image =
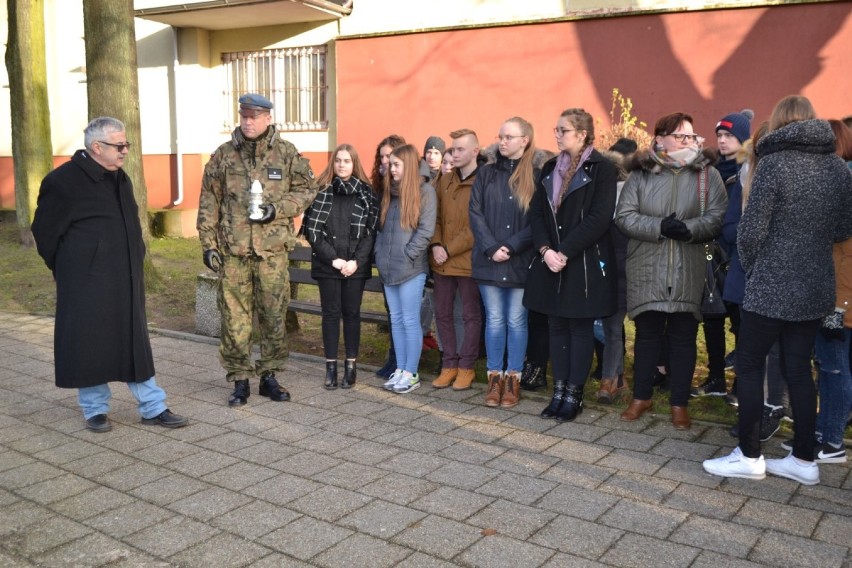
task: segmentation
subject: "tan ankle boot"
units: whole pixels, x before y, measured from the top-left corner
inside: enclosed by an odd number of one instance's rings
[[[439,376],[431,383],[432,387],[440,389],[449,387],[455,381],[459,371],[459,368],[443,368]]]
[[[680,430],[688,430],[691,426],[691,421],[686,407],[675,406],[671,406],[672,419],[672,423],[675,429]]]
[[[502,399],[500,405],[503,408],[510,408],[515,406],[518,404],[520,396],[520,374],[516,372],[509,372],[511,373],[506,373],[504,390]]]
[[[505,381],[502,372],[496,371],[488,372],[488,389],[485,402],[486,406],[493,407],[499,406],[502,398]]]
[[[452,388],[456,391],[466,390],[470,388],[472,383],[475,379],[475,371],[472,369],[459,369],[458,374]]]
[[[634,421],[641,417],[644,412],[653,408],[654,404],[653,400],[645,400],[633,399],[628,407],[621,415],[621,421]]]

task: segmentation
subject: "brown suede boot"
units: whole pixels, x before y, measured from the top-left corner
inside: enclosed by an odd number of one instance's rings
[[[503,408],[510,408],[515,406],[518,404],[520,396],[520,374],[517,372],[509,372],[511,373],[506,373],[504,391],[500,406]]]
[[[502,372],[496,371],[488,372],[488,387],[485,404],[490,407],[495,407],[499,406],[502,398],[505,383],[505,379]]]
[[[460,367],[455,381],[452,386],[453,391],[458,391],[470,389],[471,385],[475,378],[475,373],[474,369],[461,369]]]
[[[459,368],[443,368],[439,376],[431,383],[432,387],[440,389],[449,387],[455,381],[459,371]]]
[[[673,425],[676,430],[688,430],[691,426],[691,422],[686,406],[671,406],[672,422]]]
[[[634,421],[641,417],[644,412],[653,408],[654,403],[653,400],[643,400],[633,399],[628,407],[621,415],[621,421]]]
[[[627,392],[627,385],[623,384],[621,387],[617,387],[618,378],[602,378],[599,389],[595,396],[599,403],[610,404]]]

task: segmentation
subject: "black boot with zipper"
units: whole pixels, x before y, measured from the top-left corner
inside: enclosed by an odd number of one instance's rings
[[[559,411],[555,417],[558,422],[568,422],[572,421],[582,412],[583,404],[583,387],[574,385],[568,384],[563,395],[563,402]]]
[[[326,374],[324,386],[325,390],[333,390],[338,388],[338,380],[337,361],[326,361]]]
[[[539,414],[543,418],[554,418],[558,413],[563,403],[563,398],[566,386],[564,382],[556,381],[554,383],[553,395],[550,404]]]
[[[357,378],[356,360],[346,360],[344,364],[344,375],[341,384],[341,388],[346,389],[352,388],[356,382]]]

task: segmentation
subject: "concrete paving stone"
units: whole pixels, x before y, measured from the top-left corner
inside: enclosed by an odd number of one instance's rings
[[[65,472],[57,467],[41,462],[30,462],[0,473],[0,487],[11,490],[15,490],[63,475]]]
[[[152,504],[138,500],[134,500],[128,503],[97,514],[81,522],[92,528],[111,537],[120,539],[152,525],[160,523],[176,516],[174,512]]]
[[[300,448],[296,448],[282,443],[265,440],[260,444],[230,453],[231,456],[240,460],[271,467],[271,464],[279,462],[288,457],[304,451]]]
[[[0,444],[5,444],[8,448],[8,444],[17,440],[24,440],[30,436],[37,435],[48,432],[45,428],[38,427],[27,423],[22,420],[18,419],[14,425],[4,427],[0,429]]]
[[[577,556],[561,553],[557,553],[547,562],[541,568],[604,568],[607,566],[598,562]]]
[[[264,557],[271,553],[271,549],[265,547],[228,533],[220,533],[205,541],[182,551],[170,557],[169,561],[182,567],[193,568],[230,568],[236,566],[251,566],[254,561]]]
[[[482,538],[480,529],[475,527],[432,515],[430,515],[412,524],[393,538],[394,542],[408,547],[416,551],[449,560],[468,548]]]
[[[839,546],[772,531],[765,531],[748,557],[751,561],[768,565],[788,567],[812,567],[817,566],[821,568],[842,567],[848,566],[847,557],[849,549],[845,546]]]
[[[211,485],[193,477],[175,473],[134,488],[127,492],[146,502],[161,506],[165,506],[199,492],[211,488]]]
[[[435,515],[461,521],[482,510],[496,499],[492,497],[478,494],[471,491],[467,491],[451,487],[442,486],[410,503],[410,506]]]
[[[17,494],[40,504],[48,504],[91,490],[98,486],[85,478],[69,473],[68,473],[48,480],[24,487],[17,490]]]
[[[470,389],[466,389],[462,391],[456,391],[451,388],[443,389],[435,389],[428,393],[430,396],[436,399],[460,401],[466,401],[474,404],[484,399],[484,390],[477,387],[475,382]],[[436,379],[438,375],[435,374],[430,380]]]
[[[622,499],[600,517],[599,522],[608,526],[641,534],[660,538],[667,537],[688,518],[688,514],[681,511],[662,506]]]
[[[234,422],[228,423],[227,428],[194,420],[190,420],[188,426],[175,429],[164,430],[161,432],[162,436],[181,441],[192,443],[222,435],[230,432]],[[178,407],[175,411],[180,415],[181,411]]]
[[[322,431],[309,425],[285,422],[278,427],[256,434],[260,437],[269,440],[286,444],[290,444],[296,441],[318,434]]]
[[[402,451],[398,448],[377,443],[367,440],[360,440],[352,445],[333,454],[333,457],[340,459],[365,465],[374,465],[390,458]]]
[[[438,488],[439,484],[398,473],[388,473],[387,475],[359,488],[359,492],[401,505],[406,505],[418,498],[428,494]]]
[[[203,450],[196,445],[179,440],[171,440],[167,439],[161,443],[143,449],[135,453],[134,457],[156,465],[163,465],[178,459],[198,453]]]
[[[577,519],[573,517],[561,516],[554,519],[530,538],[530,542],[549,548],[556,549],[564,553],[580,556],[590,559],[597,559],[607,551],[624,533],[620,530],[604,527],[598,524]]]
[[[846,547],[850,547],[850,535],[852,535],[852,517],[827,513],[822,516],[822,517],[813,535],[814,539]]]
[[[447,459],[434,455],[405,450],[394,456],[376,465],[380,468],[393,471],[415,477],[424,477],[429,473],[448,463]]]
[[[498,534],[485,537],[481,539],[459,555],[456,560],[463,565],[475,567],[484,566],[491,568],[516,568],[520,566],[531,568],[540,566],[554,555],[554,550],[528,543]]]
[[[474,404],[459,401],[447,400],[430,399],[426,401],[428,407],[422,410],[427,412],[439,415],[455,416],[458,417],[474,408]]]
[[[353,512],[372,501],[372,497],[337,487],[331,486],[324,486],[316,491],[293,501],[288,504],[288,508],[327,522],[333,522],[344,516]]]
[[[96,459],[96,455],[108,450],[98,445],[79,439],[73,437],[69,437],[70,441],[60,446],[51,448],[31,455],[38,459],[56,465],[62,465],[78,459],[88,457]]]
[[[106,450],[96,454],[96,460],[94,455],[85,457],[62,465],[63,469],[90,479],[93,479],[100,475],[125,467],[136,462],[131,456],[110,450]]]
[[[454,568],[456,565],[438,558],[424,554],[419,552],[415,552],[397,564],[395,568]]]
[[[825,487],[844,488],[844,484],[852,471],[847,461],[847,465],[835,464],[827,464],[820,467],[820,485]]]
[[[240,491],[245,488],[262,482],[279,474],[278,470],[251,463],[241,461],[234,464],[202,477],[203,481],[235,491]]]
[[[820,512],[758,499],[749,499],[731,520],[736,522],[761,528],[770,529],[789,534],[807,537],[812,534],[822,515]]]
[[[710,550],[730,556],[745,559],[761,536],[762,530],[745,526],[740,524],[705,518],[693,515],[669,536],[668,540],[706,550]]]
[[[603,447],[597,444],[565,439],[561,439],[558,443],[548,448],[544,453],[548,455],[571,461],[576,461],[588,463],[594,463],[598,462],[610,453],[612,449],[607,447]]]
[[[363,439],[368,439],[377,443],[386,444],[392,444],[418,431],[413,428],[402,426],[394,425],[387,423],[378,423],[387,426],[386,430],[381,434],[369,437]]]
[[[395,566],[406,557],[412,554],[411,550],[373,537],[359,534],[354,534],[315,557],[311,562],[326,568],[343,568],[347,567],[358,568],[369,566],[373,568],[381,568]]]
[[[388,473],[386,470],[356,463],[343,462],[338,465],[320,473],[310,476],[315,480],[323,484],[331,484],[346,489],[358,489],[378,479],[385,477]]]
[[[247,504],[253,499],[237,492],[219,487],[211,487],[177,501],[168,506],[171,510],[202,521],[208,521],[212,518]]]
[[[537,412],[533,414],[520,413],[516,407],[511,410],[511,416],[502,422],[503,426],[512,427],[521,430],[530,432],[545,433],[559,424],[552,419],[544,419],[539,416]],[[539,411],[546,405],[544,404],[538,407]]]
[[[0,543],[4,543],[5,535],[17,533],[30,526],[41,523],[56,516],[52,511],[47,508],[25,500],[20,500],[3,507],[0,511],[0,538]]]
[[[549,480],[589,489],[595,489],[612,476],[617,470],[613,468],[579,462],[573,462],[569,460],[563,460],[543,473],[540,477]]]
[[[848,516],[852,516],[852,499],[849,498],[848,490],[820,485],[814,486],[800,486],[797,482],[789,481],[789,482],[799,487],[797,493],[791,498],[790,503],[797,506],[820,511]],[[819,469],[827,469],[825,466]]]
[[[210,450],[205,450],[176,460],[168,464],[169,468],[184,474],[196,477],[200,477],[234,464],[238,462],[236,458]]]
[[[410,426],[416,430],[430,432],[440,434],[445,434],[468,423],[470,421],[459,417],[445,415],[429,414],[424,415],[411,421]]]
[[[492,424],[499,424],[517,415],[514,410],[488,407],[484,405],[484,397],[483,399],[474,401],[473,407],[467,411],[459,415],[459,418]]]
[[[196,400],[188,400],[180,404],[174,404],[176,412],[189,418],[190,423],[197,421],[202,423],[220,426],[224,426],[238,419],[238,415],[230,408],[225,405],[226,397],[223,397],[222,402],[218,404],[214,404]]]
[[[536,476],[541,474],[554,465],[560,462],[560,458],[535,452],[531,452],[514,449],[506,452],[487,463],[488,467],[507,472],[530,476]]]
[[[19,373],[27,375],[36,378],[54,376],[55,370],[54,364],[28,358],[26,361],[10,367]]]
[[[24,418],[28,418],[37,413],[53,408],[54,402],[41,399],[34,399],[30,398],[21,402],[6,406],[4,409],[4,413],[10,416],[14,416]]]
[[[305,398],[301,398],[299,402],[301,404],[316,408],[330,409],[334,409],[341,405],[348,403],[352,400],[345,391],[341,390],[331,392],[325,391],[321,394]]]
[[[649,451],[661,442],[662,438],[655,436],[651,436],[641,433],[613,430],[596,440],[596,443],[600,445],[643,452]]]
[[[720,486],[723,481],[723,478],[706,473],[701,464],[695,461],[679,459],[671,459],[654,474],[658,477],[714,489]]]
[[[725,478],[719,489],[724,491],[758,499],[774,501],[781,503],[786,503],[790,502],[793,495],[799,487],[798,483],[779,477],[768,475],[765,479],[760,481],[738,478]]]
[[[383,539],[389,539],[427,516],[424,512],[408,507],[399,505],[382,500],[376,499],[365,506],[352,512],[339,520],[336,524],[353,529],[360,533],[365,533]]]
[[[130,465],[110,471],[93,478],[93,481],[120,491],[128,491],[141,486],[163,478],[172,475],[173,472],[163,467],[149,464],[142,462],[137,462]]]
[[[251,568],[313,568],[313,565],[277,552],[274,552],[260,559],[255,561],[251,564]]]
[[[51,429],[55,431],[64,432],[64,430],[56,427],[56,424],[62,421],[70,419],[75,419],[78,421],[83,421],[79,407],[73,407],[57,404],[51,408],[30,415],[26,417],[27,421],[40,425],[50,425]],[[43,399],[61,402],[67,398],[68,391],[63,389],[57,389],[45,392],[42,388],[36,395]],[[43,385],[36,385],[40,388]]]
[[[601,492],[564,484],[560,484],[536,503],[536,507],[591,521],[595,521],[604,513],[609,510],[619,501],[618,497]]]
[[[254,436],[267,430],[272,429],[280,425],[280,421],[274,418],[257,415],[251,412],[240,412],[238,419],[227,424],[227,432],[239,432],[247,435]]]
[[[531,504],[553,489],[557,484],[551,481],[524,476],[511,473],[501,473],[496,477],[480,487],[476,491],[482,494],[503,498],[527,505]]]
[[[558,424],[554,427],[547,431],[548,435],[554,436],[566,439],[575,440],[585,442],[594,442],[609,432],[610,430],[606,428],[592,424],[579,423],[575,421],[574,422]]]
[[[126,564],[134,563],[138,566],[152,566],[148,562],[155,559],[142,554],[137,550],[120,541],[98,533],[92,533],[39,555],[35,555],[35,560],[44,566],[62,566],[69,567],[98,566],[113,566],[121,563]]]
[[[458,440],[452,445],[440,451],[437,455],[456,461],[481,465],[510,450],[503,447],[470,440]]]
[[[620,471],[627,471],[645,475],[652,475],[662,467],[670,459],[666,457],[647,452],[639,452],[631,450],[621,449],[615,449],[602,458],[596,464],[616,469]]]
[[[316,452],[326,454],[332,454],[357,443],[358,439],[354,437],[330,432],[322,432],[293,442],[293,445]]]
[[[556,513],[507,501],[502,499],[498,499],[466,520],[466,523],[485,529],[494,529],[500,534],[523,540],[526,540],[556,517]]]
[[[259,543],[301,560],[308,560],[353,534],[351,530],[309,517],[303,516],[287,525],[268,534],[258,539]]]
[[[350,400],[340,405],[335,407],[335,411],[342,413],[358,416],[366,417],[370,417],[375,420],[382,420],[377,415],[386,409],[386,405],[382,403],[360,399]]]
[[[508,428],[501,425],[483,422],[472,421],[468,421],[457,428],[446,433],[446,436],[455,439],[474,441],[487,444],[494,444],[501,438],[510,434],[515,430]]]
[[[499,445],[516,449],[535,452],[544,452],[551,447],[562,441],[562,438],[541,433],[516,430],[501,438],[496,443]]]
[[[126,542],[145,552],[161,558],[167,558],[194,545],[207,540],[222,531],[208,525],[186,517],[176,515],[171,518],[150,526],[123,539]]]
[[[659,419],[653,422],[641,432],[648,435],[661,437],[672,440],[691,441],[697,441],[708,427],[708,424],[698,420],[694,420],[690,429],[686,430],[675,430],[670,421],[670,416],[666,415],[658,415]]]
[[[229,432],[224,434],[210,438],[197,442],[197,445],[205,448],[228,454],[263,442],[263,440],[253,435],[246,434],[241,432]]]
[[[288,456],[283,459],[268,465],[271,468],[302,477],[309,477],[333,467],[341,463],[340,459],[311,451],[302,451],[299,453]]]
[[[454,444],[456,440],[451,437],[452,433],[445,435],[426,432],[415,432],[407,436],[394,442],[393,445],[400,448],[415,451],[431,454],[435,454],[448,447]]]
[[[305,405],[297,404],[292,404],[287,409],[286,415],[288,422],[293,422],[297,424],[308,426],[340,416],[339,412],[318,408],[313,408]],[[274,409],[282,403],[275,403],[274,405],[270,404]],[[280,416],[280,413],[273,416]]]
[[[218,516],[210,520],[209,524],[229,532],[234,533],[248,540],[253,541],[267,534],[288,524],[302,515],[285,507],[275,505],[262,501],[257,500]]]
[[[295,499],[319,489],[322,485],[315,482],[288,474],[284,473],[258,484],[244,489],[242,493],[279,505],[284,505]]]
[[[24,465],[33,463],[35,460],[25,453],[10,450],[0,452],[0,472],[1,472],[16,468]]]
[[[12,553],[21,555],[28,558],[40,555],[51,549],[79,539],[92,532],[90,528],[74,521],[57,516],[44,519],[22,530],[3,534],[3,548]]]
[[[20,500],[16,495],[11,492],[4,489],[0,488],[0,507],[8,506]],[[0,459],[2,459],[2,455],[0,455]]]
[[[690,566],[701,550],[691,547],[632,533],[627,533],[598,560],[618,567],[645,568],[649,566],[678,568]]]
[[[718,568],[723,565],[726,568],[757,568],[765,565],[734,557],[705,550],[701,552],[690,568]]]
[[[716,490],[709,490],[705,488],[687,484],[681,484],[670,494],[664,499],[663,504],[668,507],[720,520],[729,520],[738,512],[748,498],[742,495]]]
[[[499,475],[501,471],[485,467],[472,464],[452,461],[435,470],[427,475],[426,479],[442,485],[454,487],[461,489],[470,490],[476,489]]]
[[[600,490],[623,497],[651,503],[659,503],[676,488],[678,484],[672,481],[645,476],[628,472],[618,472],[610,477],[600,486]]]
[[[689,441],[664,438],[653,448],[652,452],[659,455],[698,462],[711,458],[716,454],[718,447],[714,445],[703,444]]]
[[[106,433],[96,433],[92,432],[89,440],[103,447],[125,454],[132,455],[140,450],[163,442],[164,438],[160,435],[160,431],[151,429],[145,431],[135,428],[128,428],[116,423],[114,413],[112,413],[113,431]]]
[[[112,509],[127,505],[135,501],[131,496],[107,487],[99,486],[82,493],[55,502],[50,505],[50,509],[74,520],[81,521],[103,513]]]

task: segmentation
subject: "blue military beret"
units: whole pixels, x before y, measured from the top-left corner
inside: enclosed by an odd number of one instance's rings
[[[273,105],[271,101],[265,97],[259,94],[250,93],[244,95],[239,98],[240,109],[254,109],[268,111],[272,109]]]

